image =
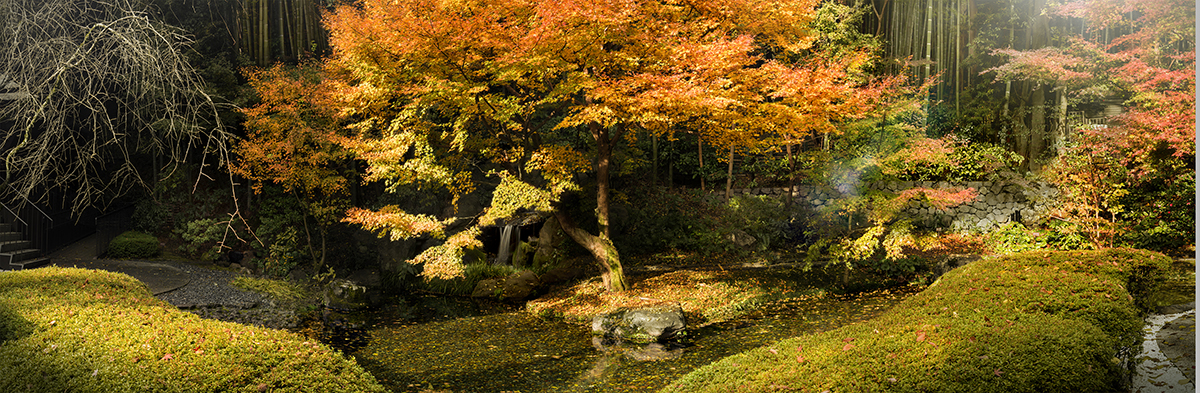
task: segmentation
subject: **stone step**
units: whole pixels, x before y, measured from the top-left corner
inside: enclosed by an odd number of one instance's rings
[[[7,260],[10,265],[16,265],[26,260],[34,259],[40,256],[40,250],[34,249],[23,249],[19,250],[4,252],[0,252],[0,261]]]
[[[8,252],[30,248],[32,246],[32,242],[27,240],[17,240],[15,241],[6,241],[0,242],[0,252]]]
[[[21,232],[0,232],[0,242],[17,241],[22,240],[23,236]]]
[[[26,259],[19,262],[14,263],[10,263],[10,269],[15,270],[20,270],[31,269],[43,266],[49,264],[51,261],[49,257],[38,257],[36,258]]]

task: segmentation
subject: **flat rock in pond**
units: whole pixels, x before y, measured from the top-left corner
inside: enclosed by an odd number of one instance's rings
[[[592,330],[594,335],[600,335],[620,340],[625,340],[635,342],[653,342],[667,340],[684,334],[686,329],[686,320],[680,305],[665,305],[623,310],[608,314],[593,317]]]

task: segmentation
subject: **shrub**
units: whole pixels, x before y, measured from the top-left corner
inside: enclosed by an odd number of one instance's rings
[[[1102,251],[1030,252],[979,262],[952,271],[921,294],[908,299],[877,319],[825,332],[790,339],[732,356],[697,370],[672,383],[664,392],[747,392],[804,389],[808,391],[970,391],[974,392],[1097,391],[1117,390],[1128,370],[1118,356],[1135,354],[1141,335],[1142,298],[1152,291],[1171,262],[1160,254],[1139,250],[1115,249]]]
[[[143,284],[124,274],[79,269],[50,267],[0,274],[0,321],[0,361],[0,391],[89,392],[159,391],[164,392],[251,392],[264,391],[287,392],[383,392],[383,388],[353,361],[328,347],[288,332],[205,319],[180,311],[153,297]]]
[[[707,194],[688,190],[672,192],[650,187],[639,187],[628,190],[627,198],[629,202],[627,219],[619,221],[621,225],[619,232],[614,234],[614,242],[620,245],[622,255],[636,255],[661,251],[665,249],[674,250],[693,251],[708,254],[724,252],[729,242],[724,239],[723,228],[728,228],[730,223],[724,222],[728,212],[724,207],[706,200]]]
[[[175,230],[185,243],[179,250],[191,256],[198,257],[205,260],[216,260],[219,256],[229,222],[211,218],[188,221],[183,227]]]
[[[153,257],[159,255],[159,243],[158,239],[151,235],[145,233],[133,231],[128,231],[119,235],[110,242],[106,254],[109,258],[126,259],[141,259]]]

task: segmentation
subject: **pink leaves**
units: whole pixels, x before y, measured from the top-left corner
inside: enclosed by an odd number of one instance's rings
[[[916,332],[916,340],[919,342],[924,342],[926,338],[926,333],[923,331],[920,331],[920,330]]]
[[[160,360],[162,361],[166,361],[170,360],[174,358],[174,355],[170,353],[166,353]]]

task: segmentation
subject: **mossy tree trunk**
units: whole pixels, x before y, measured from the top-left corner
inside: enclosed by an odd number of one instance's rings
[[[616,292],[628,289],[628,285],[623,272],[618,253],[611,239],[609,216],[609,176],[613,142],[620,139],[623,128],[619,127],[614,131],[593,122],[589,127],[597,147],[596,163],[597,185],[597,206],[595,211],[598,225],[598,235],[594,235],[580,228],[561,210],[555,212],[562,230],[571,238],[590,252],[603,270],[602,279],[607,290]]]

